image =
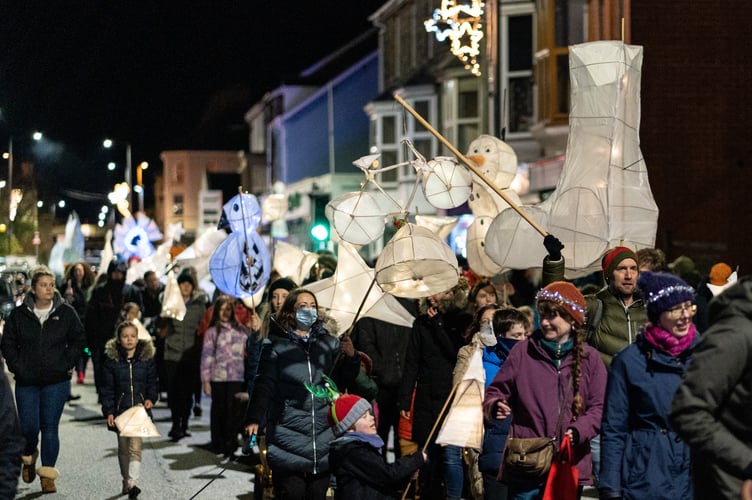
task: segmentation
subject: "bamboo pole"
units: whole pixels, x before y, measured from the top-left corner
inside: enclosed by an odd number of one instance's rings
[[[406,102],[400,96],[395,94],[394,98],[399,103],[412,115],[443,144],[464,164],[474,173],[490,188],[497,194],[513,209],[537,231],[544,237],[549,234],[539,225],[510,198],[500,188],[496,186],[492,180],[485,176],[475,163],[460,152],[444,137],[434,128],[416,111]]]

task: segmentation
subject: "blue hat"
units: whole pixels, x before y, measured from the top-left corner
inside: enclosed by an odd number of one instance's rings
[[[637,284],[642,292],[647,305],[647,311],[649,320],[653,323],[656,324],[661,313],[667,311],[680,304],[687,301],[694,301],[694,289],[679,277],[671,273],[657,272],[645,272],[640,273]]]

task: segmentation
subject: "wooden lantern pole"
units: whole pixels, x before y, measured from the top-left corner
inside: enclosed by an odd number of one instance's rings
[[[474,173],[490,188],[497,194],[513,209],[537,231],[544,237],[549,234],[538,224],[510,198],[485,175],[475,163],[460,152],[444,137],[434,128],[415,110],[406,102],[400,96],[395,94],[394,98],[399,103],[412,115],[443,144],[464,164]]]

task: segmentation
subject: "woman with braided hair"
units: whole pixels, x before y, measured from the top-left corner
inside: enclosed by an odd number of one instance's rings
[[[519,438],[549,437],[556,440],[557,449],[564,435],[568,435],[573,445],[574,463],[579,472],[580,495],[583,486],[592,484],[592,466],[588,441],[599,433],[605,389],[606,368],[597,351],[585,343],[585,300],[581,293],[570,283],[558,281],[550,284],[538,292],[536,298],[541,326],[528,339],[518,342],[511,350],[505,362],[485,392],[484,411],[487,419],[504,419],[514,413],[509,435]],[[531,480],[516,480],[504,468],[503,463],[497,479],[509,485],[509,499],[520,500],[541,499],[547,476]]]

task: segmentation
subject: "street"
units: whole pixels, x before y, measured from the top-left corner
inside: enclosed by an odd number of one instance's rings
[[[253,499],[253,466],[257,460],[255,456],[243,457],[236,461],[229,461],[200,447],[209,442],[209,418],[210,398],[202,397],[203,413],[202,417],[192,417],[190,425],[192,436],[175,443],[166,437],[170,427],[169,411],[165,403],[158,402],[153,411],[155,423],[162,437],[143,440],[141,478],[138,486],[143,490],[138,499],[229,499]],[[90,366],[84,385],[72,384],[72,393],[81,395],[81,399],[67,403],[60,424],[61,450],[56,466],[60,473],[55,494],[42,495],[38,477],[31,485],[19,479],[17,499],[47,499],[96,500],[126,498],[121,493],[122,486],[118,463],[116,435],[108,430],[97,401]],[[8,373],[9,380],[13,383],[12,374]]]

